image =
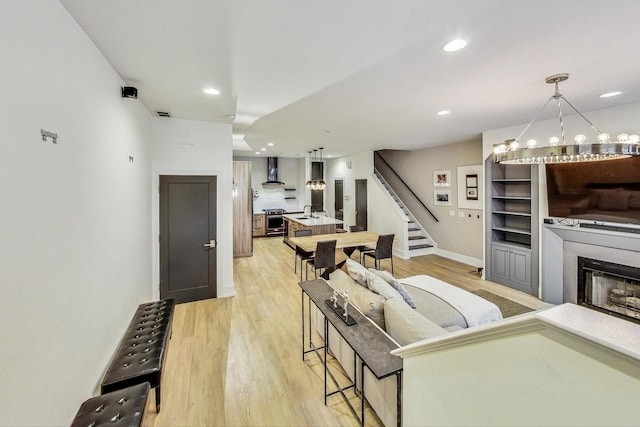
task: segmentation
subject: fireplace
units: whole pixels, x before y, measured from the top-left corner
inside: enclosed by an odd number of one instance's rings
[[[613,315],[640,323],[640,268],[639,268],[582,257],[578,257],[577,262],[578,269],[577,284],[577,301],[579,305],[583,305],[596,310],[605,312]]]

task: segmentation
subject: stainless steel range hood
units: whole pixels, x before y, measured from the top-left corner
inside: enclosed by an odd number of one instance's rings
[[[267,168],[268,166],[267,175],[267,181],[263,182],[262,185],[264,187],[280,187],[285,185],[285,183],[278,180],[278,166],[277,168],[278,159],[275,157],[267,157]]]

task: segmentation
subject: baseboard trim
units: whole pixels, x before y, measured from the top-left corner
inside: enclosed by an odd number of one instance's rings
[[[235,285],[233,282],[232,284],[223,286],[222,295],[218,296],[224,298],[231,297],[235,296]]]
[[[467,264],[479,268],[484,268],[484,264],[483,260],[456,253],[438,248],[435,249],[435,254],[449,259]]]

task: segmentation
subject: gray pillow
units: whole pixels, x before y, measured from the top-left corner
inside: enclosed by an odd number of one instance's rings
[[[447,331],[429,320],[410,307],[399,299],[393,298],[384,302],[385,322],[386,330],[389,335],[401,345],[407,345],[415,342],[434,337],[447,334]]]
[[[411,308],[415,309],[416,305],[412,297],[400,282],[394,278],[392,274],[386,271],[378,270],[372,268],[368,268],[370,272],[378,276],[384,280],[390,285],[401,295],[403,299]]]

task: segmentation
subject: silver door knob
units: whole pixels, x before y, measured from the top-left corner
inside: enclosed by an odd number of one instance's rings
[[[210,240],[209,243],[204,244],[203,247],[211,248],[215,248],[216,246],[216,241],[214,240]]]

